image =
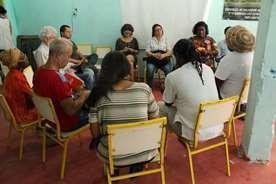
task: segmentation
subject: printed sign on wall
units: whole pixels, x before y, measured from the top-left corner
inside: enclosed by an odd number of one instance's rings
[[[223,19],[240,20],[251,20],[255,21],[259,19],[260,13],[260,8],[261,0],[225,0],[224,4]]]

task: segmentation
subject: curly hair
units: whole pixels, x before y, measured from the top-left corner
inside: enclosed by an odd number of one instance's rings
[[[197,31],[199,27],[204,27],[206,31],[206,35],[210,34],[209,33],[208,25],[203,21],[198,21],[200,22],[197,22],[194,26],[192,30],[192,32],[195,36],[197,33]]]
[[[130,24],[124,24],[121,29],[121,34],[123,37],[124,32],[128,30],[132,32],[133,34],[134,30],[134,29],[132,25]]]

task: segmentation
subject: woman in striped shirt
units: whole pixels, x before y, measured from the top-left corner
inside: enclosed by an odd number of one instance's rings
[[[90,122],[96,123],[97,122],[103,130],[102,135],[105,135],[105,128],[107,124],[136,122],[150,119],[159,116],[159,108],[155,100],[150,87],[147,84],[130,81],[130,65],[125,55],[118,51],[114,51],[107,54],[103,60],[99,77],[95,87],[92,91],[89,101],[92,111],[90,114]],[[143,150],[142,152],[129,155],[120,155],[120,157],[114,158],[116,166],[130,166],[138,163],[149,161],[155,157],[157,153],[157,150]],[[98,155],[103,161],[108,162],[108,153],[106,136],[102,136],[97,146]],[[131,139],[135,139],[135,137],[130,137]]]

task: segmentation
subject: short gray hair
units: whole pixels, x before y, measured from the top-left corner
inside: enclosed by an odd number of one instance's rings
[[[49,37],[53,36],[55,37],[57,36],[57,32],[55,28],[51,26],[45,26],[41,29],[40,34],[39,36],[41,40],[45,37]]]
[[[72,48],[72,42],[71,44],[70,40],[63,38],[57,38],[59,39],[55,39],[50,45],[49,50],[49,56],[51,56],[64,53],[67,52],[68,48]]]

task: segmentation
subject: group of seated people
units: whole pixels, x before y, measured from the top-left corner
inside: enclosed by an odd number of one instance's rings
[[[29,122],[37,117],[37,112],[31,101],[31,94],[34,92],[39,95],[51,98],[60,122],[61,131],[65,132],[72,131],[88,123],[92,123],[101,127],[103,131],[98,134],[103,135],[107,124],[143,121],[165,115],[168,119],[168,127],[179,136],[192,141],[196,117],[201,102],[238,95],[242,87],[243,80],[250,76],[255,38],[253,34],[242,26],[235,26],[228,29],[226,33],[226,43],[229,50],[228,54],[221,59],[214,74],[214,65],[210,60],[218,53],[213,49],[215,45],[213,39],[209,38],[205,23],[200,22],[193,31],[197,34],[191,39],[180,39],[171,50],[166,40],[163,36],[163,30],[161,25],[155,24],[152,29],[152,38],[146,52],[148,56],[148,81],[152,80],[152,71],[157,67],[162,68],[167,75],[165,81],[165,89],[163,95],[163,101],[157,103],[150,87],[151,83],[136,82],[132,80],[132,73],[137,61],[135,56],[139,49],[137,39],[128,37],[133,33],[133,27],[125,24],[122,29],[123,37],[117,40],[116,51],[109,52],[103,59],[100,71],[92,87],[83,87],[73,90],[68,80],[62,71],[72,59],[82,62],[86,59],[82,57],[75,59],[74,55],[76,51],[75,44],[71,40],[71,29],[66,26],[61,28],[62,39],[50,35],[42,44],[36,52],[41,52],[39,56],[45,61],[36,71],[33,80],[33,89],[31,89],[22,73],[22,69],[26,66],[26,60],[24,54],[17,49],[6,50],[0,54],[0,59],[10,70],[4,82],[4,94],[15,116],[19,123]],[[115,162],[115,166],[131,165],[131,169],[141,169],[143,164],[156,156],[157,150],[148,150],[134,155],[120,156]],[[205,140],[213,138],[222,133],[223,126],[200,129],[199,140]],[[107,137],[102,135],[96,147],[99,156],[103,161],[108,162]],[[173,54],[176,59],[176,67],[173,72],[168,58]],[[205,41],[201,42],[202,36],[206,36]],[[205,45],[207,49],[199,49]],[[129,59],[129,53],[133,58]],[[48,52],[43,53],[46,49]]]

